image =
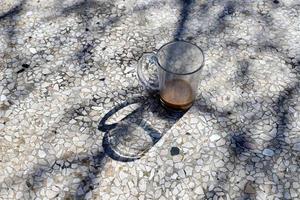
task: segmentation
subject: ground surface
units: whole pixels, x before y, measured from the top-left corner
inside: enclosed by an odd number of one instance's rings
[[[234,0],[189,1],[169,0],[164,1],[130,0],[96,1],[54,0],[2,0],[0,7],[0,199],[186,199],[300,199],[300,76],[300,4],[298,0],[273,0],[242,1]],[[198,101],[182,118],[170,119],[157,114],[158,105],[154,97],[148,96],[139,85],[136,76],[136,63],[142,53],[154,50],[173,39],[184,39],[199,45],[205,52],[205,65],[201,72]],[[99,120],[119,104],[128,101],[138,101],[141,108],[138,116],[163,136],[141,159],[129,163],[111,159],[103,150],[102,139],[106,132],[98,129]],[[146,98],[136,100],[140,95]]]

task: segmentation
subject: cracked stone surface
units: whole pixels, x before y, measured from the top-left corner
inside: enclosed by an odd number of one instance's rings
[[[298,0],[256,0],[250,1],[222,0],[125,0],[65,0],[2,0],[0,4],[0,199],[107,199],[111,200],[176,199],[300,199],[300,53],[300,4]],[[144,52],[150,52],[175,39],[182,39],[196,44],[204,50],[205,64],[199,78],[199,94],[193,107],[182,116],[171,118],[160,106],[155,95],[147,93],[138,82],[136,75],[137,61]],[[156,131],[158,140],[141,158],[130,162],[123,162],[108,155],[104,148],[103,142],[107,131],[98,127],[99,123],[110,111],[116,113],[108,120],[111,125],[126,120]],[[127,108],[118,113],[118,105],[128,102]]]

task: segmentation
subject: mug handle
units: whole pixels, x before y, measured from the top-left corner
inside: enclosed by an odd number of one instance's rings
[[[141,57],[138,62],[137,73],[137,75],[140,81],[145,88],[148,89],[155,91],[159,90],[158,79],[157,82],[155,85],[149,81],[150,78],[148,77],[147,79],[146,77],[143,70],[148,70],[149,66],[149,64],[145,64],[145,69],[143,67],[145,62],[146,63],[148,60],[148,63],[155,65],[158,69],[158,64],[156,54],[153,52],[149,53],[144,53]]]

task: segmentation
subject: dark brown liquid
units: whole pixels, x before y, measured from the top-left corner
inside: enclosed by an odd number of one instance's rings
[[[174,80],[166,81],[165,86],[161,91],[160,94],[160,98],[163,104],[168,107],[173,109],[180,110],[186,110],[192,106],[194,99],[194,94],[192,88],[189,83],[183,80],[179,79],[172,79]]]

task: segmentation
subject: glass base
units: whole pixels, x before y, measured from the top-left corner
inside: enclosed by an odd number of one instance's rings
[[[188,109],[192,107],[193,103],[193,101],[187,104],[182,105],[172,104],[168,102],[161,98],[160,97],[160,101],[163,106],[167,109],[171,110],[172,111],[182,112],[186,112]]]

